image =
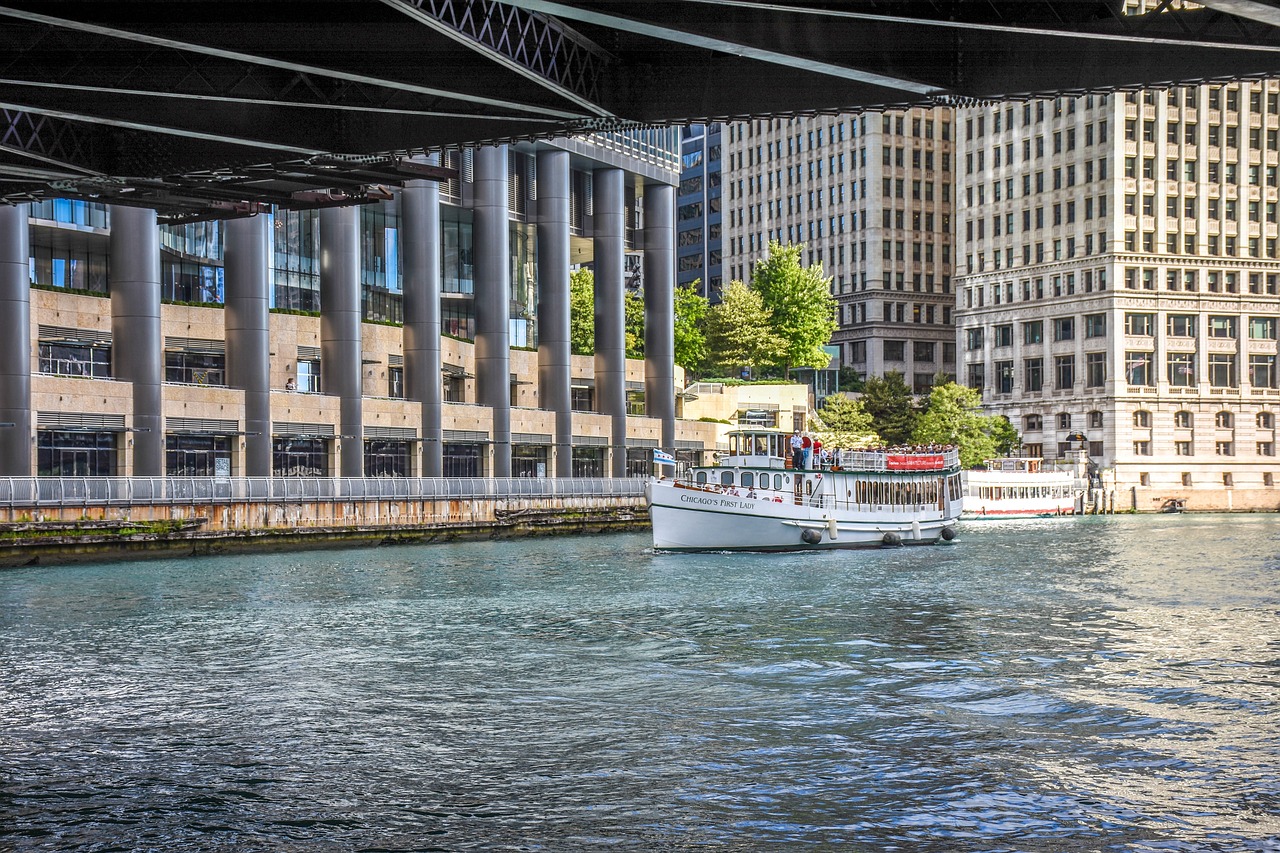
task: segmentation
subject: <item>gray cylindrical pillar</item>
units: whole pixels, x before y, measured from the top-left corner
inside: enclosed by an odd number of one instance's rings
[[[476,332],[475,346],[478,402],[492,409],[493,477],[511,476],[510,382],[509,326],[511,295],[508,202],[508,151],[506,146],[490,146],[476,149],[474,157],[474,257]]]
[[[31,476],[31,373],[29,239],[28,205],[0,205],[0,476]]]
[[[570,181],[569,155],[567,151],[548,149],[538,151],[536,164],[538,203],[537,237],[539,398],[543,409],[555,412],[554,471],[556,477],[572,477],[572,442],[571,365],[569,276],[570,256]]]
[[[644,208],[645,399],[647,415],[661,420],[661,445],[666,450],[673,453],[675,440],[674,369],[674,310],[675,260],[674,245],[675,187],[663,184],[651,184],[645,188]]]
[[[245,477],[269,477],[272,473],[272,434],[270,404],[269,290],[268,217],[260,215],[227,221],[224,260],[226,298],[224,316],[228,386],[244,390]]]
[[[594,331],[595,349],[594,368],[598,411],[611,417],[610,464],[611,477],[623,477],[626,473],[626,420],[624,282],[624,225],[625,207],[622,169],[596,169],[593,174]]]
[[[323,208],[320,213],[321,382],[323,392],[340,398],[340,477],[363,477],[363,444],[362,401],[363,397],[361,323],[362,316],[359,271],[360,219],[358,206]]]
[[[400,199],[403,256],[404,340],[405,397],[421,403],[422,475],[428,477],[443,476],[442,431],[442,384],[440,342],[440,302],[441,280],[439,186],[435,181],[415,180],[406,183]]]
[[[132,382],[133,412],[133,476],[148,477],[163,476],[165,472],[162,387],[163,371],[163,349],[160,312],[160,257],[157,218],[155,210],[113,205],[110,209],[110,267],[109,284],[111,296],[114,378]]]

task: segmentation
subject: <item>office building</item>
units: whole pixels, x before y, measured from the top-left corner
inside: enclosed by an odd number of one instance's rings
[[[805,263],[819,263],[830,278],[838,306],[838,328],[833,338],[841,363],[868,377],[899,370],[918,393],[927,393],[938,376],[951,377],[955,370],[952,275],[952,111],[941,107],[893,112],[734,122],[725,126],[723,182],[726,187],[725,274],[728,279],[749,281],[753,264],[765,256],[770,241],[806,246]]]
[[[158,226],[155,210],[58,199],[0,209],[0,365],[0,464],[3,475],[392,476],[617,476],[647,472],[654,446],[688,454],[702,448],[702,428],[675,420],[676,377],[671,357],[677,131],[650,130],[446,153],[441,164],[457,171],[447,182],[413,181],[378,205],[282,210],[240,219]],[[568,271],[584,264],[595,270],[595,356],[570,356]],[[629,255],[640,259],[646,318],[645,360],[626,360],[622,310]]]
[[[699,293],[713,304],[717,303],[723,287],[721,194],[722,190],[722,124],[693,124],[681,131],[681,169],[677,200],[677,286],[684,287],[699,281]]]
[[[1120,487],[1133,487],[1137,509],[1160,497],[1200,488],[1250,490],[1258,501],[1273,484],[1280,391],[1276,376],[1277,325],[1280,320],[1280,258],[1277,254],[1277,158],[1280,153],[1280,84],[1273,80],[1252,80],[972,107],[958,113],[962,161],[956,177],[961,207],[957,326],[963,381],[981,390],[988,409],[1007,415],[1022,434],[1026,452],[1052,458],[1082,448]]]

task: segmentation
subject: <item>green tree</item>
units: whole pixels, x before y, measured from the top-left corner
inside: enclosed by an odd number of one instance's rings
[[[871,417],[875,432],[889,445],[904,444],[911,440],[918,414],[916,409],[914,395],[900,372],[892,371],[881,377],[872,377],[865,380],[861,401],[864,408]]]
[[[594,277],[591,269],[580,269],[570,274],[570,338],[571,350],[574,354],[589,355],[594,353],[595,322],[594,317]],[[624,329],[626,356],[632,358],[643,358],[644,326],[644,311],[641,297],[628,291],[624,296]]]
[[[999,456],[1009,456],[1017,454],[1021,447],[1021,436],[1012,424],[1007,416],[1000,415],[994,417],[990,432],[996,444],[996,451]]]
[[[962,467],[973,467],[1002,454],[1002,445],[1008,447],[1010,441],[1017,442],[1017,433],[1004,417],[984,415],[981,410],[981,397],[976,390],[953,383],[933,387],[926,409],[917,422],[913,437],[918,443],[958,444]]]
[[[710,306],[708,300],[698,293],[699,281],[688,286],[677,288],[674,294],[674,362],[695,376],[700,376],[709,354],[707,342],[707,319]]]
[[[871,417],[864,409],[862,403],[840,394],[834,394],[825,398],[822,406],[814,413],[812,430],[827,448],[855,449],[875,445],[881,441],[874,431]]]
[[[773,331],[770,325],[770,314],[759,294],[751,290],[740,281],[734,281],[723,291],[722,301],[708,311],[707,338],[713,366],[727,370],[731,376],[740,368],[753,368],[778,361],[784,349],[784,343]]]
[[[824,277],[821,265],[801,266],[802,245],[784,245],[770,241],[767,257],[756,264],[752,274],[751,288],[760,294],[765,306],[771,311],[771,328],[786,343],[781,362],[787,371],[793,367],[826,368],[830,358],[824,350],[837,326],[835,318],[835,301],[830,292],[830,278]]]
[[[580,269],[570,274],[570,340],[572,353],[580,355],[590,355],[594,353],[594,278],[591,269]]]
[[[644,358],[644,305],[642,297],[636,293],[628,291],[624,295],[624,324],[626,357],[631,358]]]

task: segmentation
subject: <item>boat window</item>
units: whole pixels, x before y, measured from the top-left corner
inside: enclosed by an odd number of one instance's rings
[[[745,487],[753,487],[755,481],[753,472],[744,472],[741,476],[741,485]]]
[[[783,477],[779,474],[774,474],[773,477],[773,488],[776,490],[781,490],[783,487]]]
[[[706,484],[708,479],[707,472],[703,471],[698,471],[696,474],[695,481],[700,484]]]
[[[734,479],[734,475],[732,471],[722,471],[720,480],[722,485],[730,486],[733,485]]]

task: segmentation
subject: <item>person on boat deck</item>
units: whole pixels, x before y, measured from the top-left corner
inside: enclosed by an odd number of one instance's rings
[[[815,463],[815,467],[819,469],[823,469],[825,460],[822,453],[823,444],[815,435],[812,442],[812,452]]]
[[[796,429],[790,440],[790,445],[792,456],[792,467],[799,470],[804,468],[804,463],[803,440],[801,436],[800,430]]]
[[[813,443],[811,438],[808,433],[804,433],[802,440],[803,463],[802,467],[806,468],[810,467],[811,456],[813,449]]]

